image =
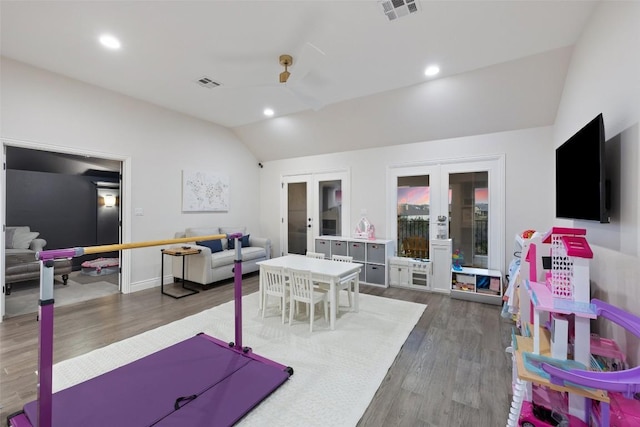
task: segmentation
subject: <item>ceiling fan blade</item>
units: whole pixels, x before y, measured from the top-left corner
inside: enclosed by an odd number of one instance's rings
[[[324,107],[324,103],[317,99],[311,96],[305,94],[299,91],[287,84],[283,84],[284,89],[288,91],[288,92],[302,103],[315,111],[317,111]]]
[[[326,55],[323,51],[313,44],[309,42],[306,42],[302,49],[301,53],[296,60],[295,59],[291,71],[291,77],[289,81],[294,82],[303,80],[312,70],[316,70],[323,64],[326,59]]]

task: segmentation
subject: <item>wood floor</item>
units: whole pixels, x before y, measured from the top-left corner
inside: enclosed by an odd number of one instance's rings
[[[437,426],[441,427],[470,426],[494,427],[506,424],[511,395],[511,360],[504,350],[510,343],[512,322],[499,316],[501,307],[453,299],[445,295],[397,288],[384,288],[362,285],[361,292],[369,294],[428,304],[427,309],[411,333],[357,426]],[[88,302],[56,308],[55,315],[54,363],[71,358],[185,317],[233,299],[233,284],[230,280],[199,294],[176,300],[162,295],[158,288],[125,295],[112,295]],[[24,315],[6,319],[0,326],[0,424],[5,425],[7,416],[36,398],[36,371],[38,355],[38,324],[34,315]],[[258,275],[250,274],[243,279],[243,293],[248,294],[258,290]]]

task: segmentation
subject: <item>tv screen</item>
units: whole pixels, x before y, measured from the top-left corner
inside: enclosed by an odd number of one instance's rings
[[[599,114],[564,143],[556,149],[556,217],[561,218],[598,221],[604,223],[609,222],[605,163],[605,150],[604,127],[602,114]]]

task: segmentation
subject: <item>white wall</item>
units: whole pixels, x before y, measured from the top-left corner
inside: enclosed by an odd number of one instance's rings
[[[570,225],[587,229],[587,237],[594,251],[594,257],[590,264],[591,289],[594,296],[640,316],[640,265],[638,258],[640,243],[638,232],[639,217],[638,204],[640,187],[638,183],[640,102],[640,56],[638,49],[640,45],[640,1],[606,1],[599,4],[590,22],[575,49],[557,116],[554,132],[554,146],[558,146],[576,131],[599,113],[603,113],[606,138],[620,145],[620,158],[612,160],[620,166],[613,173],[612,221],[609,225],[583,221],[567,222],[556,221],[558,225]],[[614,337],[626,352],[632,363],[636,366],[640,363],[640,347],[638,338],[607,321],[598,321],[600,334]]]
[[[130,242],[172,239],[175,232],[192,226],[245,225],[255,235],[260,235],[258,216],[259,198],[257,193],[259,174],[257,160],[233,134],[225,128],[192,118],[90,85],[49,73],[6,58],[2,58],[0,136],[4,143],[43,146],[62,151],[77,150],[82,152],[103,153],[105,158],[131,159],[130,204],[124,207],[130,216]],[[230,211],[223,213],[181,213],[181,173],[183,169],[220,172],[230,175]],[[133,290],[159,284],[160,268],[160,252],[158,246],[131,250],[131,282]],[[134,208],[143,208],[144,216],[133,216]]]
[[[301,171],[323,171],[338,168],[350,169],[351,175],[351,199],[342,202],[351,204],[351,224],[353,229],[360,217],[361,209],[367,209],[367,218],[376,227],[376,238],[395,238],[388,235],[386,212],[386,168],[391,165],[408,164],[440,160],[504,154],[506,159],[505,184],[506,223],[505,228],[505,261],[501,271],[505,272],[513,253],[514,235],[528,229],[546,230],[553,219],[552,200],[551,194],[554,184],[552,169],[554,158],[552,147],[552,129],[548,127],[418,143],[364,150],[267,162],[261,170],[261,227],[273,239],[274,253],[280,253],[280,242],[277,238],[280,228],[280,176]],[[354,230],[344,230],[342,234],[351,235]]]

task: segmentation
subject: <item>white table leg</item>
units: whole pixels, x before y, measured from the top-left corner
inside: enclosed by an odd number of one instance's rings
[[[330,329],[334,331],[337,308],[336,307],[336,281],[333,277],[330,282],[329,296],[330,312]]]
[[[263,281],[262,266],[260,266],[259,273],[259,313],[263,308],[263,296],[262,292],[263,286]]]
[[[356,274],[355,277],[353,293],[353,310],[356,312],[360,311],[359,310],[359,274]]]

